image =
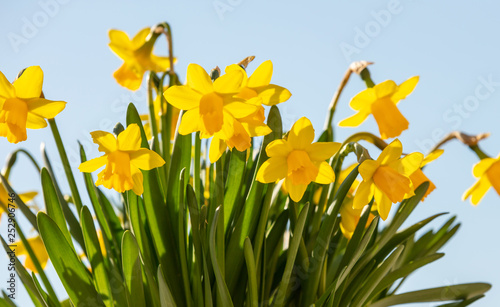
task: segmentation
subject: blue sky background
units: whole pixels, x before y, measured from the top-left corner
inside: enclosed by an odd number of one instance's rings
[[[83,143],[89,157],[97,157],[97,147],[91,143],[89,131],[111,129],[117,121],[124,121],[126,105],[132,100],[145,113],[145,90],[132,93],[118,85],[111,75],[122,63],[108,48],[108,28],[121,29],[132,35],[142,28],[167,20],[173,28],[175,53],[178,59],[176,69],[184,81],[187,64],[194,62],[209,70],[217,65],[222,68],[252,54],[257,57],[248,70],[253,71],[259,63],[269,59],[274,63],[273,83],[287,87],[293,94],[291,100],[279,106],[287,129],[301,116],[309,117],[318,131],[322,129],[328,104],[350,62],[357,60],[374,61],[370,71],[376,84],[389,78],[399,83],[414,75],[420,75],[420,81],[414,93],[398,106],[410,122],[410,128],[400,136],[405,152],[420,151],[424,153],[448,132],[458,130],[469,133],[492,132],[491,137],[480,144],[490,156],[497,156],[500,151],[500,103],[499,18],[500,4],[496,1],[469,2],[408,0],[392,1],[302,1],[264,0],[112,1],[41,0],[37,1],[13,1],[0,3],[0,70],[12,81],[22,68],[39,64],[45,72],[44,91],[48,99],[68,101],[66,109],[56,118],[78,181],[82,184],[82,177],[78,172],[77,138]],[[416,273],[404,285],[401,290],[413,290],[436,286],[482,281],[492,283],[494,287],[476,306],[495,306],[500,300],[500,252],[498,220],[500,213],[500,197],[491,189],[477,208],[461,200],[462,193],[475,182],[471,171],[478,158],[469,150],[455,140],[445,146],[445,154],[425,170],[438,188],[417,209],[411,220],[415,222],[440,212],[456,215],[462,226],[458,233],[444,249],[446,256]],[[40,160],[40,142],[46,143],[60,182],[65,180],[50,129],[28,131],[28,141],[15,145],[0,138],[0,161],[4,161],[10,152],[21,147],[30,151]],[[19,191],[40,190],[39,178],[25,159],[20,159],[12,174],[12,183]],[[365,88],[357,76],[353,75],[340,100],[334,123],[354,113],[348,106],[349,98]],[[339,142],[357,131],[378,132],[374,119],[370,117],[361,127],[336,129]],[[0,288],[5,289],[6,258],[0,258]],[[25,292],[19,287],[19,306],[29,306]],[[166,54],[166,44],[162,40],[156,47],[156,54]],[[431,224],[435,229],[446,221],[444,216]],[[5,217],[0,225],[0,234],[6,235]],[[372,150],[372,156],[378,156],[378,151]]]

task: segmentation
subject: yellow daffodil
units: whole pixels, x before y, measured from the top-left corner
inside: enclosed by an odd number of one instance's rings
[[[412,174],[409,177],[412,182],[412,185],[416,188],[425,182],[429,182],[429,186],[427,190],[422,199],[422,201],[433,191],[437,188],[436,187],[434,183],[425,175],[421,168],[438,158],[445,151],[440,149],[432,152],[427,156],[424,159],[420,167]]]
[[[267,145],[266,152],[269,157],[262,165],[259,170],[256,178],[259,182],[266,183],[274,182],[284,178],[284,185],[292,200],[296,202],[300,201],[308,185],[313,181],[320,184],[328,184],[334,181],[335,175],[330,165],[325,161],[333,156],[340,149],[340,144],[332,142],[319,142],[313,143],[314,137],[314,130],[310,120],[302,116],[292,127],[288,135],[287,139],[276,140]]]
[[[166,102],[165,100],[162,107],[161,102],[162,93],[155,97],[154,102],[155,118],[157,127],[161,127],[161,120],[162,110],[167,110]],[[177,123],[180,112],[180,110],[172,106],[172,113],[170,135],[171,140],[173,140],[175,136]],[[148,140],[152,140],[152,135],[150,123],[148,114],[140,115],[141,121],[143,121],[144,129]],[[169,87],[167,86],[163,88],[166,90]]]
[[[347,239],[351,239],[354,232],[360,219],[363,209],[353,209],[353,197],[346,197],[341,207],[340,212],[341,217],[340,228],[343,234]],[[374,218],[375,216],[370,213],[367,221],[366,226],[368,226]]]
[[[121,85],[131,90],[136,90],[140,88],[145,71],[164,72],[170,68],[170,62],[168,57],[160,57],[152,54],[153,48],[156,40],[160,34],[158,33],[151,33],[151,28],[144,28],[135,35],[132,39],[123,31],[113,29],[109,31],[109,35],[110,41],[109,46],[114,53],[124,61],[121,67],[113,75],[117,82]]]
[[[350,107],[359,112],[354,115],[341,121],[338,126],[345,127],[354,127],[358,126],[372,113],[378,125],[382,139],[392,138],[400,135],[402,131],[408,129],[409,123],[399,110],[396,105],[401,100],[407,97],[414,89],[419,79],[418,75],[409,79],[398,86],[394,81],[388,80],[376,85],[372,88],[368,88],[354,96],[350,102]]]
[[[187,71],[187,84],[182,86],[174,86],[170,87],[165,91],[164,95],[167,101],[175,107],[186,111],[183,116],[178,130],[180,134],[185,135],[189,134],[193,132],[200,131],[200,138],[208,138],[219,132],[219,138],[224,139],[228,139],[234,134],[234,118],[244,118],[258,111],[258,105],[245,103],[243,99],[233,97],[240,92],[245,75],[242,71],[233,70],[218,78],[213,83],[207,72],[200,66],[196,64],[189,64]]]
[[[500,195],[500,155],[496,158],[486,158],[474,165],[473,169],[473,173],[474,177],[479,178],[477,182],[470,188],[465,192],[463,196],[463,201],[471,196],[471,202],[473,205],[477,205],[491,187]]]
[[[385,148],[376,160],[365,160],[359,167],[359,172],[363,179],[358,188],[354,197],[353,209],[361,209],[371,201],[372,197],[374,197],[376,208],[383,220],[387,219],[390,210],[393,203],[399,202],[408,197],[413,195],[412,183],[409,177],[412,174],[420,167],[424,156],[420,153],[412,153],[400,159],[402,152],[402,144],[397,138]]]
[[[0,182],[0,220],[1,218],[3,213],[7,211],[9,207],[9,203],[13,203],[14,202],[14,198],[10,197],[10,196],[8,192],[2,184]],[[26,204],[35,198],[38,194],[36,191],[29,191],[31,192],[27,192],[20,194],[19,194],[14,197],[18,197]],[[12,199],[12,202],[8,201]]]
[[[89,173],[95,171],[103,166],[106,166],[104,170],[99,173],[96,185],[102,185],[109,189],[113,189],[121,193],[131,189],[138,195],[143,194],[143,176],[141,170],[150,170],[154,168],[162,166],[165,162],[157,153],[145,148],[141,148],[141,138],[139,126],[136,124],[131,124],[116,137],[110,133],[102,131],[95,131],[91,133],[94,143],[99,145],[98,150],[105,154],[102,156],[82,163],[79,167],[79,171]]]
[[[11,143],[18,143],[27,139],[26,129],[38,129],[46,127],[47,123],[45,119],[52,119],[65,108],[66,102],[62,101],[53,101],[41,98],[43,79],[43,72],[39,66],[32,66],[25,69],[21,76],[11,84],[0,71],[0,136],[5,137]]]
[[[226,67],[225,72],[227,73],[234,70],[241,71],[244,75],[241,91],[236,96],[248,100],[257,97],[259,104],[263,104],[269,106],[275,105],[286,101],[291,97],[291,93],[285,88],[274,84],[270,84],[273,71],[273,63],[269,60],[264,62],[254,71],[252,75],[248,78],[245,70],[240,65],[234,64]]]
[[[42,240],[40,236],[37,236],[26,240],[33,251],[42,268],[45,268],[49,258]],[[17,256],[26,256],[24,264],[25,268],[30,270],[33,272],[38,273],[33,261],[29,255],[27,250],[22,241],[15,242],[16,248],[15,246]]]

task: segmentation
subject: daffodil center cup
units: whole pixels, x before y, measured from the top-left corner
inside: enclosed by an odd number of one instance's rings
[[[410,180],[406,177],[400,174],[395,170],[388,166],[381,166],[374,172],[373,179],[375,184],[384,194],[388,196],[390,200],[394,203],[402,201],[406,193],[411,192],[411,184]]]
[[[294,185],[304,184],[307,185],[317,177],[319,170],[312,162],[309,156],[306,151],[300,150],[294,150],[287,156],[288,176]]]
[[[240,98],[245,99],[247,100],[258,96],[257,92],[251,88],[245,87],[244,88],[243,87],[239,93],[238,93],[237,97]]]
[[[223,98],[216,93],[214,92],[203,95],[200,101],[199,107],[199,111],[200,117],[204,125],[205,131],[211,135],[221,130],[223,123]]]
[[[24,129],[26,128],[27,117],[28,113],[28,108],[27,103],[23,100],[16,98],[9,98],[5,100],[2,111],[0,111],[0,122],[4,122],[13,125],[17,126]]]

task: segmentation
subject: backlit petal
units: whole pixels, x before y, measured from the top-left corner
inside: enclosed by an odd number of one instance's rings
[[[324,161],[331,158],[340,148],[341,144],[336,142],[317,142],[311,144],[307,146],[306,151],[309,155],[310,159],[314,161]]]
[[[326,162],[321,162],[319,165],[319,171],[317,176],[314,180],[314,182],[321,184],[327,184],[332,183],[335,179],[335,174],[331,166]]]
[[[107,157],[108,156],[104,155],[103,156],[92,159],[82,163],[80,165],[78,168],[80,172],[91,173],[95,171],[103,166],[107,163]]]
[[[375,93],[377,97],[378,98],[382,98],[387,96],[391,96],[398,88],[395,82],[391,80],[387,80],[374,86]]]
[[[202,95],[194,90],[188,86],[171,86],[164,92],[164,96],[168,103],[179,109],[186,110],[190,110],[199,106]]]
[[[419,80],[419,76],[414,76],[405,81],[401,84],[399,85],[397,90],[395,94],[392,96],[392,100],[396,103],[405,98],[410,94],[412,93],[417,84]]]
[[[353,209],[361,209],[365,206],[369,204],[369,203],[373,197],[375,187],[373,182],[372,180],[368,180],[360,183],[358,188],[354,196],[353,205]]]
[[[93,139],[93,142],[99,145],[98,150],[102,152],[108,153],[116,151],[117,149],[116,139],[114,135],[108,132],[102,131],[95,131],[90,133]]]
[[[314,138],[314,131],[311,121],[305,117],[302,117],[294,124],[288,134],[288,140],[291,146],[295,149],[300,149],[304,150],[313,142]]]
[[[232,114],[235,118],[241,118],[249,116],[258,111],[259,111],[259,106],[254,105],[246,103],[239,101],[231,101],[233,102],[226,103],[224,106],[225,111],[227,111]]]
[[[288,142],[286,140],[278,139],[280,140],[275,140],[268,144],[266,148],[266,152],[269,157],[281,157],[286,158],[291,151],[292,149]]]
[[[141,29],[133,38],[131,42],[134,49],[137,49],[141,47],[146,41],[147,36],[150,34],[151,30],[149,27],[148,27]]]
[[[110,43],[119,46],[123,48],[131,48],[131,41],[127,34],[121,30],[111,29],[108,33],[110,41]]]
[[[15,90],[12,84],[10,83],[2,72],[0,72],[0,98],[11,98],[15,96]]]
[[[437,149],[430,153],[426,156],[425,156],[423,161],[421,165],[421,167],[425,166],[426,165],[431,162],[432,162],[441,156],[444,152],[444,150],[442,149]]]
[[[387,164],[400,158],[402,153],[402,143],[397,139],[396,139],[387,146],[382,152],[377,159],[378,162],[383,165],[387,165]]]
[[[392,206],[392,202],[391,202],[390,198],[381,191],[377,189],[376,189],[374,193],[374,200],[377,204],[377,210],[379,213],[380,217],[384,220],[386,220],[389,214],[390,210]]]
[[[47,124],[46,120],[42,117],[39,116],[32,113],[28,113],[27,118],[26,124],[26,128],[31,129],[39,129],[44,128],[48,125]]]
[[[213,92],[213,86],[210,77],[207,73],[201,66],[197,64],[192,63],[188,65],[187,74],[187,86],[188,86],[202,94]]]
[[[380,99],[373,103],[371,107],[371,111],[378,125],[380,134],[382,139],[392,138],[398,136],[405,130],[409,128],[409,123],[405,117],[401,113],[394,102],[387,98],[385,99]]]
[[[181,122],[178,129],[179,134],[184,135],[186,135],[195,132],[199,130],[199,122],[200,120],[199,109],[197,108],[184,112],[184,114],[182,117]]]
[[[115,71],[113,75],[116,81],[122,86],[130,90],[134,91],[139,89],[141,85],[144,73],[144,71],[138,65],[134,66],[134,70],[131,69],[127,63],[123,63],[119,69]]]
[[[416,152],[407,155],[401,159],[399,159],[388,164],[389,166],[393,168],[399,173],[405,176],[409,176],[418,170],[423,160],[423,154]]]
[[[471,197],[471,200],[470,200],[473,205],[478,205],[479,203],[486,193],[491,186],[490,182],[486,176],[482,176],[474,185],[465,192],[463,196],[463,200],[467,199],[467,198]]]
[[[380,166],[376,171],[373,176],[373,180],[378,189],[388,196],[393,203],[402,201],[407,193],[411,193],[411,182],[409,178],[399,173],[391,167],[387,166]]]
[[[371,105],[377,98],[375,91],[375,89],[371,88],[367,88],[359,93],[351,99],[349,105],[353,110],[357,110],[357,111],[365,109],[369,109]]]
[[[34,191],[30,191],[32,192],[27,192],[20,194],[19,195],[19,196],[24,203],[27,203],[34,199],[38,194],[38,192]]]
[[[345,119],[338,123],[339,128],[340,127],[356,127],[363,123],[369,115],[369,113],[364,111],[359,111],[359,112]]]
[[[271,84],[257,90],[256,91],[258,95],[262,100],[262,104],[269,106],[271,106],[287,101],[292,95],[289,90],[283,87]]]
[[[141,134],[139,126],[136,124],[130,124],[127,128],[118,135],[117,140],[118,146],[118,150],[125,151],[133,151],[138,150],[141,146]]]
[[[18,79],[13,82],[13,86],[16,92],[16,96],[20,98],[36,98],[40,97],[42,89],[43,79],[43,73],[42,69],[38,66],[31,66],[26,68],[22,74]]]
[[[500,194],[500,160],[497,160],[488,170],[486,173],[487,178],[489,179],[490,183],[497,193],[499,196]]]
[[[273,65],[271,61],[267,60],[258,66],[249,78],[247,86],[251,88],[256,88],[269,85],[271,81],[273,70]]]
[[[362,177],[365,181],[370,179],[374,176],[373,175],[377,169],[380,165],[379,161],[371,160],[367,159],[361,163],[358,169],[359,172]]]
[[[142,148],[138,150],[130,153],[130,163],[134,166],[140,169],[145,170],[150,170],[154,168],[160,167],[166,163],[161,156],[155,152],[148,149]]]
[[[222,155],[226,150],[227,148],[225,141],[215,136],[214,136],[212,140],[211,140],[209,152],[209,158],[211,163],[215,163]]]
[[[170,67],[170,58],[168,57],[160,57],[155,55],[151,55],[150,58],[151,62],[153,65],[152,70],[156,72],[163,72],[167,71]],[[174,64],[176,61],[176,59],[174,59]]]
[[[270,183],[282,179],[286,177],[288,168],[287,165],[287,160],[280,157],[271,157],[262,164],[256,176],[256,180],[263,183]]]
[[[292,181],[287,178],[284,182],[285,187],[288,192],[291,199],[295,202],[299,202],[302,198],[306,190],[308,185],[304,184],[293,184]]]
[[[63,101],[53,101],[41,98],[31,99],[27,100],[28,112],[48,119],[52,119],[64,109],[67,103]]]
[[[410,175],[410,180],[411,180],[414,187],[415,188],[419,187],[422,183],[427,182],[429,182],[429,186],[427,190],[422,199],[422,202],[434,189],[435,191],[436,187],[433,182],[429,180],[429,178],[425,175],[421,169],[419,169]]]
[[[141,171],[136,168],[132,167],[131,169],[133,185],[132,189],[135,194],[139,196],[143,194],[143,175]]]
[[[491,165],[497,161],[497,159],[493,158],[486,158],[481,160],[473,166],[473,173],[474,177],[478,178],[482,176],[491,166]]]
[[[238,93],[241,89],[243,80],[244,80],[245,76],[242,71],[233,70],[221,76],[214,81],[213,86],[214,90],[218,93],[225,94],[234,94]]]

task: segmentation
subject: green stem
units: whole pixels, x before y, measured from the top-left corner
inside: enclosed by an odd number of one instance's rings
[[[468,147],[475,152],[478,157],[482,160],[483,159],[491,157],[489,156],[480,149],[478,145],[472,145]]]
[[[153,94],[153,86],[154,88],[153,80],[153,76],[155,73],[151,71],[148,76],[147,84],[148,100],[149,115],[150,119],[151,131],[153,139],[154,147],[159,154],[160,154],[160,148],[158,138],[158,129],[156,120],[157,112],[155,109],[154,105]],[[159,92],[161,91],[160,89]]]
[[[27,151],[23,149],[17,149],[9,155],[9,156],[2,172],[5,178],[8,179],[12,168],[17,159],[17,156],[20,152],[25,154],[30,160],[34,166],[37,170],[38,173],[40,173],[40,168],[38,164],[32,155]]]
[[[375,86],[375,85],[371,78],[370,73],[368,69],[369,68],[365,68],[361,71],[360,76],[361,78],[365,83],[368,88],[371,88]]]
[[[49,124],[51,128],[60,156],[61,160],[71,191],[73,200],[77,210],[77,212],[80,212],[82,207],[82,203],[80,195],[78,191],[77,187],[71,168],[64,146],[56,123],[54,119],[48,119]]]
[[[193,187],[197,201],[200,203],[201,199],[200,197],[201,195],[201,176],[200,178],[201,170],[201,145],[200,132],[197,132],[195,136],[194,157],[193,183]]]
[[[330,137],[329,139],[333,140],[333,125],[332,127],[333,118],[339,98],[352,73],[353,72],[350,66],[344,75],[344,76],[337,90],[334,94],[330,103],[328,116],[325,122],[324,130],[328,131]]]

